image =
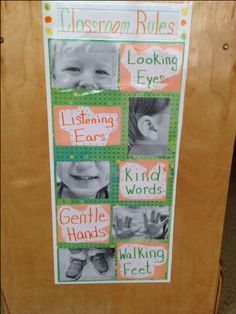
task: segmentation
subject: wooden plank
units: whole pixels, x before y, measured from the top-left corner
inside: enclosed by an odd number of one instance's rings
[[[218,314],[219,313],[220,299],[222,287],[223,281],[222,267],[220,263],[219,265],[218,278],[219,278],[218,283],[216,298],[215,303],[215,307],[214,314]]]
[[[50,199],[47,124],[43,56],[43,38],[41,23],[41,3],[37,1],[2,1],[2,33],[5,41],[2,47],[2,127],[3,133],[2,140],[3,152],[2,157],[3,191],[2,216],[2,287],[10,313],[99,313],[133,313],[204,314],[213,313],[218,283],[218,267],[227,191],[235,131],[236,115],[235,57],[236,53],[236,15],[234,2],[194,2],[193,9],[191,39],[180,157],[178,179],[174,237],[172,279],[170,284],[121,284],[70,286],[55,286],[53,280],[52,233]],[[223,43],[229,43],[229,50],[223,50]]]

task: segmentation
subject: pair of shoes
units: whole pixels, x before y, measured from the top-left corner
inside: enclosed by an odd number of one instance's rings
[[[94,267],[99,273],[103,273],[107,272],[108,268],[109,267],[104,255],[104,253],[99,253],[95,255],[90,257],[90,260],[94,266]]]
[[[77,259],[73,258],[71,258],[69,267],[68,268],[66,274],[66,276],[74,280],[76,280],[80,278],[82,274],[82,271],[86,263],[86,260]]]
[[[76,280],[80,278],[82,274],[82,271],[86,263],[86,260],[71,258],[70,264],[67,270],[66,275],[69,278]],[[104,255],[104,253],[99,253],[95,255],[91,257],[90,256],[90,261],[91,261],[94,267],[99,273],[106,273],[109,267]]]

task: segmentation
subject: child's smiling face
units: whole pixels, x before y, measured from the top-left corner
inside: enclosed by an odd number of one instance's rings
[[[58,175],[60,178],[71,198],[76,198],[95,199],[97,192],[109,184],[109,177],[110,167],[108,161],[85,161],[81,162],[58,162],[57,165]]]
[[[115,82],[113,73],[114,53],[108,52],[104,49],[104,51],[98,50],[100,51],[87,51],[79,47],[72,49],[65,49],[64,53],[58,53],[55,59],[54,78],[54,87],[59,88],[77,88],[100,89],[108,90],[109,89],[116,89]]]

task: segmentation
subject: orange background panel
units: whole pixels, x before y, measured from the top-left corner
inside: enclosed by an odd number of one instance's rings
[[[95,114],[99,114],[103,113],[112,114],[116,113],[117,115],[117,129],[113,132],[111,132],[106,145],[104,146],[112,146],[119,145],[121,141],[120,139],[121,137],[120,126],[121,122],[120,115],[121,117],[120,107],[116,106],[110,107],[99,107],[89,106],[89,109]],[[59,123],[59,115],[60,111],[65,110],[79,109],[82,106],[73,107],[75,106],[54,106],[54,116],[55,118],[54,123],[55,137],[55,141],[56,145],[69,146],[71,145],[70,136],[68,132],[60,128]],[[80,126],[77,127],[80,128]]]
[[[72,209],[77,211],[76,216],[78,216],[78,217],[82,214],[84,214],[84,211],[91,205],[89,204],[84,204],[82,205],[58,205],[57,208],[57,223],[58,241],[61,242],[66,242],[64,238],[63,237],[62,225],[60,222],[60,217],[62,217],[62,221],[68,221],[68,218],[63,218],[64,215],[59,216],[63,208],[67,208]],[[99,204],[99,207],[102,207],[103,211],[107,213],[110,218],[110,205],[106,204]],[[103,228],[105,232],[109,235],[110,229],[110,220],[109,218],[108,226],[104,227]],[[80,231],[79,224],[80,218],[77,219],[77,224],[74,224],[74,228],[78,231]],[[93,241],[96,243],[109,243],[109,236],[108,239],[104,240],[100,239],[99,241]],[[71,216],[72,216],[68,210],[65,211],[65,216],[71,218]],[[84,240],[82,241],[77,241],[77,243],[93,243],[88,241]],[[92,222],[91,226],[92,225],[97,225],[97,223]],[[84,216],[83,215],[82,222],[84,218]],[[64,223],[64,225],[66,225],[67,226],[68,225]],[[94,209],[93,212],[94,214]],[[87,225],[89,224],[88,222]]]
[[[147,177],[149,176],[149,172],[157,165],[163,167],[163,169],[161,172],[165,178],[166,179],[163,185],[165,185],[167,191],[168,165],[168,160],[137,160],[135,161],[127,161],[119,162],[120,174],[121,172],[121,168],[122,168],[127,164],[140,166],[145,168],[145,176]],[[132,200],[132,199],[124,195],[120,187],[119,189],[119,200]],[[152,200],[165,201],[166,199],[166,195],[161,196],[163,197],[158,196],[158,199],[156,196],[149,200]],[[142,198],[137,198],[137,195],[133,197],[133,200],[146,200],[148,199],[144,197]],[[124,180],[121,180],[121,173],[119,176],[119,187]],[[140,175],[142,174],[141,171],[137,174]]]
[[[166,279],[165,275],[166,275],[168,263],[162,263],[164,264],[157,265],[155,266],[154,271],[152,276],[146,277],[143,279],[146,280],[150,279],[155,280],[162,280]],[[168,252],[168,244],[164,243],[154,243],[141,242],[137,243],[119,243],[117,244],[118,252],[117,254],[119,255],[119,249],[126,246],[128,244],[133,244],[135,247],[135,244],[140,245],[142,245],[146,247],[151,247],[153,250],[155,246],[166,251],[166,255]],[[129,276],[123,277],[121,270],[120,271],[121,264],[118,257],[117,258],[117,270],[118,278],[121,280],[126,280],[130,279],[131,280],[143,280],[139,278],[127,277]],[[132,261],[130,265],[129,263],[129,267],[132,268]],[[129,258],[128,260],[127,258],[126,262],[130,262]],[[168,261],[168,256],[166,256],[166,260]]]
[[[163,51],[163,53],[166,49],[170,48],[174,49],[183,53],[184,49],[184,46],[179,44],[172,45],[164,44],[155,44],[157,43],[149,44],[142,43],[140,44],[132,44],[126,43],[128,44],[121,44],[120,47],[120,58],[122,59],[123,56],[125,52],[127,45],[132,46],[135,51],[136,51],[138,55],[142,55],[142,52],[152,47],[156,47],[155,48]],[[168,84],[167,86],[159,90],[160,89],[155,89],[147,90],[149,89],[144,89],[144,91],[161,92],[179,92],[180,90],[181,85],[182,69],[182,64],[180,70],[178,74],[179,75],[174,75],[159,82]],[[131,82],[131,74],[121,62],[120,65],[120,89],[123,91],[128,91],[132,92],[139,91],[141,90],[134,88],[130,82]],[[182,63],[183,63],[184,57],[183,55],[182,59]]]

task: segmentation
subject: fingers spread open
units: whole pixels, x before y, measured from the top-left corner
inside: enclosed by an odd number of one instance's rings
[[[156,216],[155,222],[158,223],[160,219],[161,215],[161,213],[159,211]]]
[[[128,228],[130,228],[132,224],[132,219],[133,218],[129,217],[128,226]]]
[[[113,228],[115,232],[116,236],[118,236],[119,232],[119,231],[116,224],[113,224]]]
[[[146,229],[148,224],[148,219],[146,214],[144,212],[143,216],[144,220],[144,225]]]
[[[126,216],[124,222],[124,228],[128,228],[129,222],[129,218],[130,217]]]
[[[155,222],[155,212],[156,211],[152,210],[151,215],[151,222]]]
[[[122,219],[117,216],[117,228],[120,230],[122,230]]]

